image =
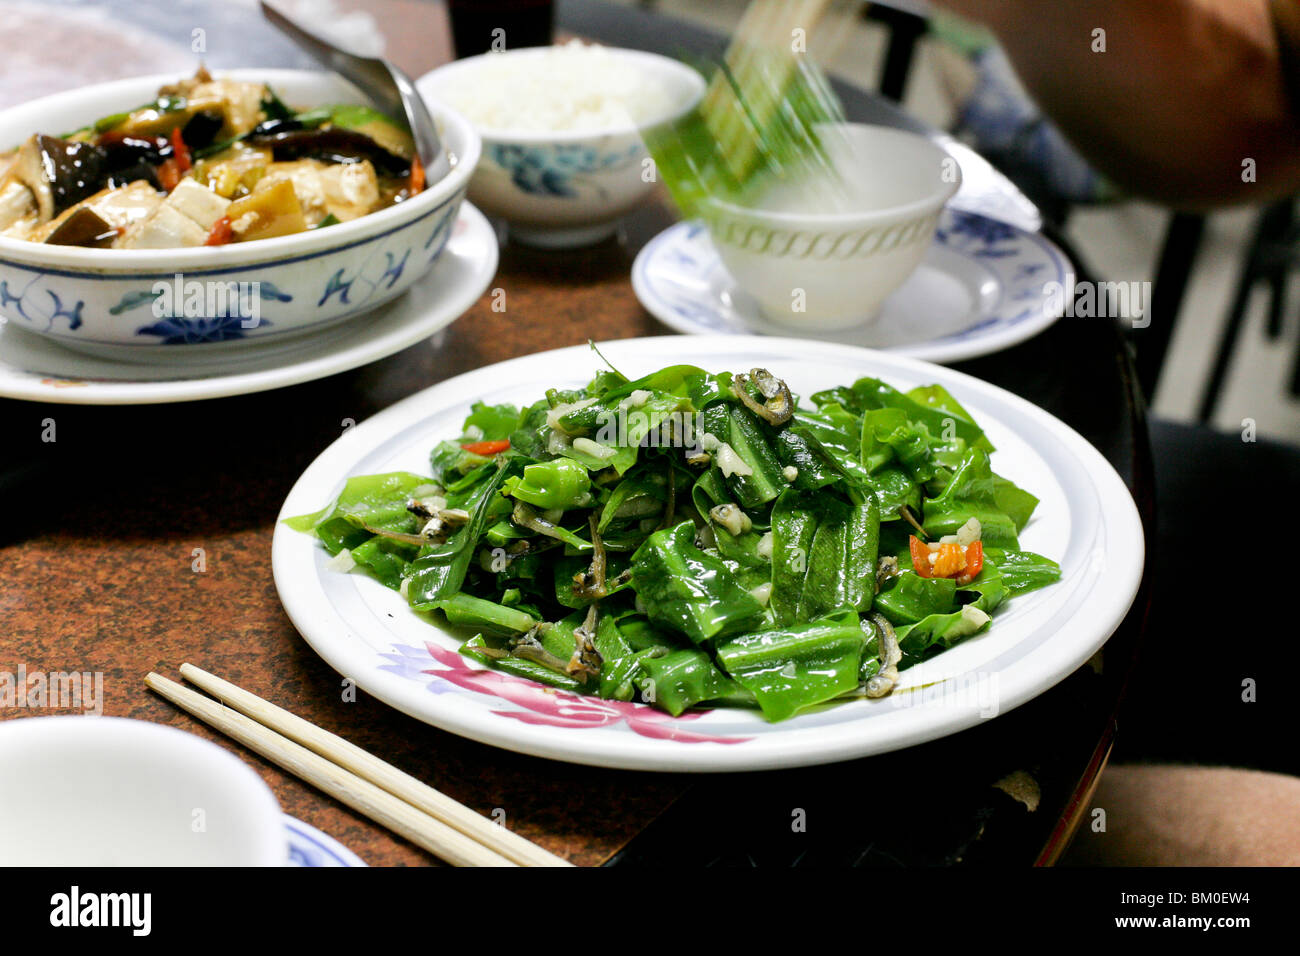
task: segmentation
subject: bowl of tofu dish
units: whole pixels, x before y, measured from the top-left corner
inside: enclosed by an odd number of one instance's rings
[[[452,170],[437,182],[427,182],[406,126],[368,106],[359,91],[332,73],[251,68],[211,75],[202,67],[193,77],[147,76],[57,94],[0,112],[0,318],[73,347],[130,359],[228,351],[250,343],[301,335],[366,312],[401,294],[434,266],[452,231],[481,147],[471,125],[450,108],[431,106]]]

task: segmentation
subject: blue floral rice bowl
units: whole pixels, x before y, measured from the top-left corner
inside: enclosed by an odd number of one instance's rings
[[[417,80],[417,87],[429,103],[449,103],[466,114],[483,140],[483,158],[470,182],[469,198],[486,213],[506,220],[514,237],[532,245],[559,248],[592,244],[614,233],[619,219],[646,199],[658,180],[639,131],[682,115],[696,104],[706,88],[703,77],[692,68],[665,56],[618,48],[591,48],[623,75],[629,88],[646,92],[641,115],[611,118],[603,124],[565,128],[545,128],[538,122],[508,128],[483,121],[465,106],[466,91],[478,89],[489,70],[510,69],[511,89],[529,88],[519,77],[532,75],[533,95],[543,94],[556,102],[574,94],[573,90],[555,89],[543,66],[550,58],[579,56],[571,46],[526,48],[485,54],[446,64]],[[592,73],[589,86],[599,87],[603,79]],[[597,96],[600,90],[586,89],[578,95]]]

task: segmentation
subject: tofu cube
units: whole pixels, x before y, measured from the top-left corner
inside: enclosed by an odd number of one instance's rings
[[[164,203],[149,217],[131,227],[119,242],[118,248],[157,249],[202,246],[210,233],[169,203]]]
[[[165,204],[182,213],[204,230],[206,236],[211,230],[216,221],[226,214],[230,201],[222,197],[212,190],[186,177],[181,180],[168,197]]]

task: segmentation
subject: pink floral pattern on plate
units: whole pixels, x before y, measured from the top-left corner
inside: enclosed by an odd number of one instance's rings
[[[629,730],[646,737],[688,743],[737,744],[753,738],[709,735],[688,729],[685,724],[702,716],[702,712],[690,712],[675,718],[648,705],[582,696],[542,685],[530,680],[472,665],[458,652],[427,642],[423,647],[395,645],[393,653],[381,655],[391,662],[381,668],[412,679],[428,681],[430,692],[442,693],[454,688],[503,700],[515,705],[519,709],[493,710],[492,714],[531,724],[562,728],[591,729],[625,723]]]

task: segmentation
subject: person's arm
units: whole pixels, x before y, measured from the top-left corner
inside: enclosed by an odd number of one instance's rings
[[[1023,82],[1042,108],[1097,169],[1131,191],[1177,206],[1193,208],[1231,202],[1269,199],[1300,191],[1300,104],[1290,102],[1286,78],[1300,52],[1300,36],[1280,40],[1269,3],[1277,3],[1300,26],[1300,0],[937,0],[955,13],[983,22],[997,35]],[[1244,162],[1253,159],[1255,182],[1243,181]],[[1104,30],[1104,52],[1094,52],[1095,30]]]
[[[1092,816],[1085,818],[1063,864],[1092,866],[1300,866],[1300,779],[1282,774],[1229,768],[1133,764],[1107,767],[1091,800]],[[1097,808],[1104,811],[1104,828],[1094,828]]]

